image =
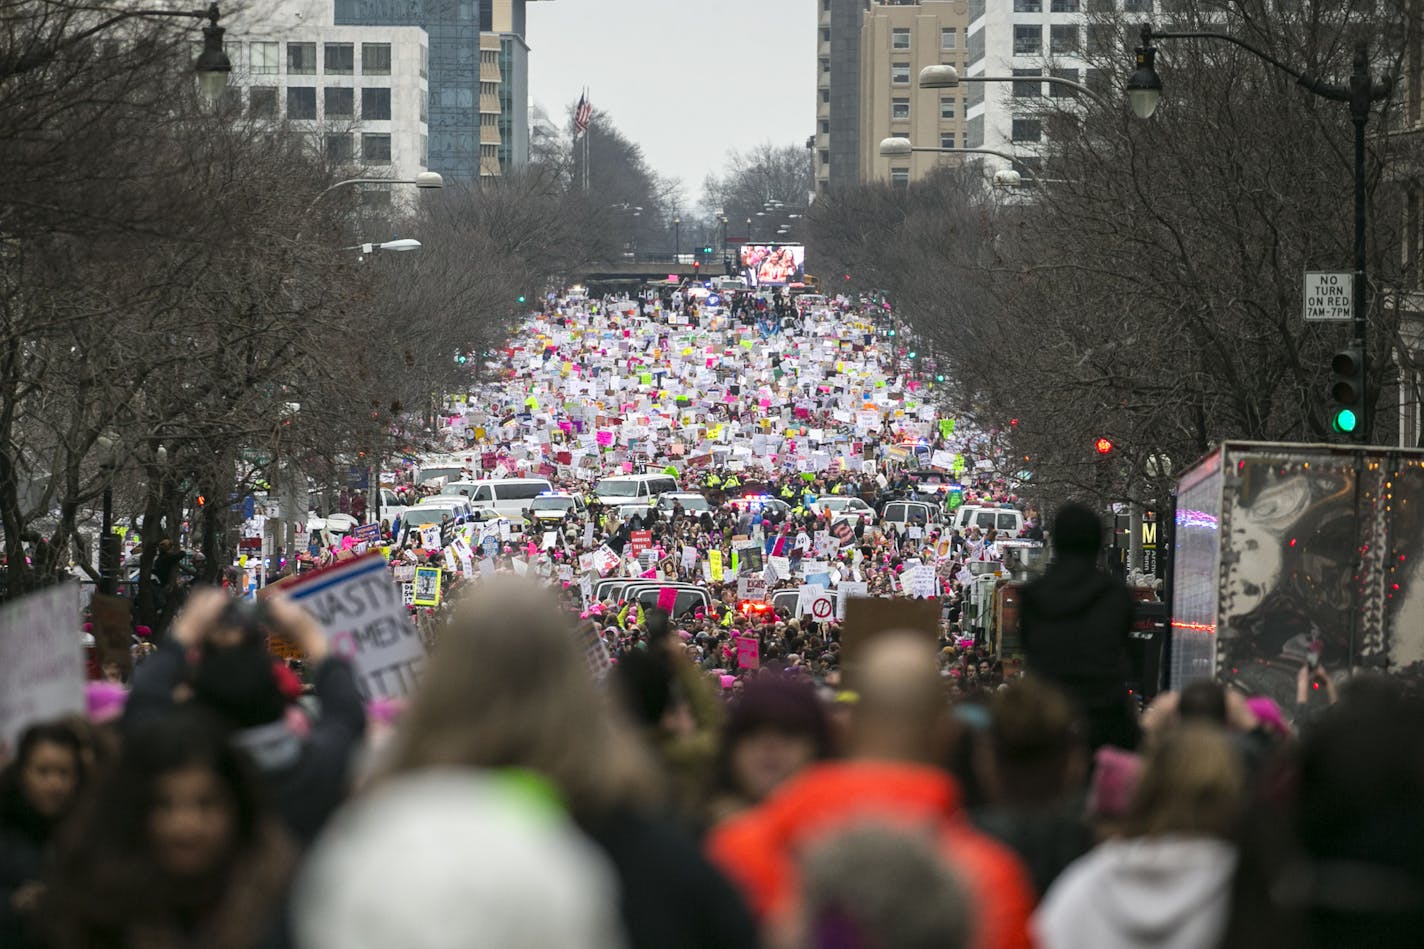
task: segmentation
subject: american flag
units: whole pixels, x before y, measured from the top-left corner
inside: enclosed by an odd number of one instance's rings
[[[574,122],[575,138],[580,137],[589,129],[592,113],[592,107],[585,90],[578,103],[574,115]]]

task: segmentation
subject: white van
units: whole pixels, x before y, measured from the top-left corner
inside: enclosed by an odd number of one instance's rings
[[[639,474],[606,477],[597,482],[593,493],[597,502],[604,505],[612,506],[642,502],[649,504],[659,495],[679,492],[680,488],[675,478],[665,474]]]
[[[967,505],[956,510],[954,525],[957,530],[964,534],[970,526],[975,526],[985,533],[991,529],[996,530],[1000,536],[1017,537],[1024,528],[1023,513],[1013,508]]]
[[[443,490],[444,494],[457,494],[468,498],[472,509],[496,511],[500,516],[516,519],[520,518],[536,497],[554,490],[551,482],[545,478],[521,478],[489,479],[475,481],[463,481],[447,484]]]

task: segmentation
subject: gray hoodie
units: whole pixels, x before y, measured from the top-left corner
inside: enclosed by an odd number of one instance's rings
[[[1137,949],[1201,949],[1217,945],[1225,928],[1236,855],[1231,844],[1211,838],[1166,836],[1106,842],[1068,867],[1050,888],[1032,920],[1037,944],[1044,949]]]

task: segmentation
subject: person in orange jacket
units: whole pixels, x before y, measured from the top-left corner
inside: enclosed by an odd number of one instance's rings
[[[847,759],[813,765],[786,782],[761,804],[714,827],[706,843],[712,859],[738,886],[769,933],[782,933],[795,924],[798,907],[797,857],[843,830],[867,823],[922,830],[937,840],[941,854],[967,885],[975,912],[976,949],[1019,949],[1033,945],[1027,925],[1035,903],[1032,886],[1022,863],[1008,848],[973,828],[961,804],[958,786],[951,775],[935,765],[949,736],[948,705],[939,679],[931,640],[909,632],[883,633],[865,648],[855,679],[860,691],[851,726]]]

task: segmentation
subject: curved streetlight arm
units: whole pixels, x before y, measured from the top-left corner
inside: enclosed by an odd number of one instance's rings
[[[70,37],[65,38],[52,47],[21,57],[12,63],[0,65],[0,79],[20,74],[44,65],[66,48],[98,34],[123,21],[136,18],[174,17],[211,20],[211,28],[217,28],[220,18],[218,3],[214,2],[207,9],[194,11],[149,9],[124,11]]]
[[[1227,42],[1245,50],[1265,62],[1293,77],[1300,86],[1323,98],[1350,103],[1352,112],[1367,114],[1369,103],[1387,97],[1392,87],[1392,82],[1388,77],[1376,83],[1368,84],[1367,97],[1360,97],[1354,83],[1347,87],[1323,81],[1313,73],[1301,71],[1279,60],[1250,43],[1230,34],[1211,31],[1165,32],[1154,32],[1150,24],[1143,23],[1140,31],[1143,47],[1149,47],[1154,39],[1209,39]],[[1361,52],[1357,50],[1357,59],[1361,58]]]
[[[1111,104],[1106,99],[1083,83],[1060,77],[1044,75],[1039,77],[1029,76],[983,76],[959,77],[958,83],[964,83],[977,82],[981,83],[994,82],[1044,82],[1073,89],[1087,96],[1100,105],[1106,108],[1111,108]]]
[[[913,152],[925,152],[943,154],[984,154],[998,157],[1018,166],[1032,179],[1037,182],[1041,182],[1036,173],[1021,159],[1007,152],[995,149],[978,147],[974,148],[938,148],[930,146],[912,146],[909,150]]]
[[[396,179],[369,177],[360,177],[341,181],[328,186],[315,196],[307,208],[308,215],[322,198],[332,191],[343,187],[364,184],[415,185],[420,187],[420,181],[413,179]]]

